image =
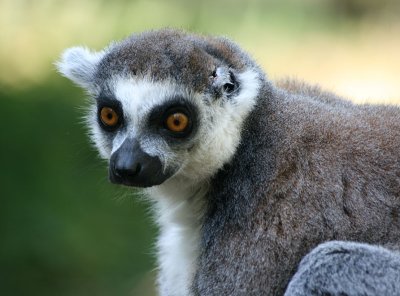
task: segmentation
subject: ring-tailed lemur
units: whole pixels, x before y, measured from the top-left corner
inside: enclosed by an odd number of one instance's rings
[[[355,105],[332,94],[296,81],[271,82],[253,60],[235,44],[224,38],[206,37],[168,29],[136,34],[99,52],[92,52],[80,46],[66,50],[57,66],[61,73],[87,90],[94,99],[88,118],[92,138],[102,157],[109,159],[109,177],[112,182],[142,188],[155,202],[157,220],[161,230],[158,241],[159,287],[160,295],[284,295],[400,295],[400,257],[396,251],[400,238],[400,110],[396,107],[385,106]]]

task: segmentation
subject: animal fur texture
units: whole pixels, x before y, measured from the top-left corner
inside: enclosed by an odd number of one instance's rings
[[[159,290],[162,295],[400,295],[400,257],[397,250],[400,240],[400,109],[394,106],[372,105],[356,105],[334,94],[295,80],[272,82],[249,56],[235,44],[226,38],[202,36],[169,29],[136,34],[97,53],[79,47],[67,49],[58,65],[60,73],[86,89],[94,99],[88,117],[92,138],[102,157],[110,160],[110,174],[113,173],[115,155],[127,154],[131,146],[160,163],[160,171],[155,174],[164,181],[143,182],[144,191],[154,203],[155,215],[160,228],[158,242]],[[152,124],[165,105],[173,101],[188,107],[193,115],[193,129],[187,137],[176,140],[157,134]],[[117,104],[123,118],[120,127],[112,132],[104,131],[98,119],[98,110],[105,100],[109,104]]]

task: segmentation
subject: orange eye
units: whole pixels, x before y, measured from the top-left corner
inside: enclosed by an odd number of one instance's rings
[[[105,126],[111,127],[115,127],[118,123],[119,121],[119,117],[118,115],[112,108],[108,107],[103,107],[100,112],[100,118],[102,122]]]
[[[185,130],[189,123],[189,119],[185,114],[178,112],[179,113],[174,113],[168,116],[166,122],[166,126],[170,131],[177,132],[181,132]]]

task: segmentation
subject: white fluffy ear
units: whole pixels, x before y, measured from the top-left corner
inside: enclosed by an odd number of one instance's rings
[[[68,78],[78,85],[84,88],[90,92],[95,92],[94,75],[98,64],[105,54],[105,51],[97,52],[92,52],[88,49],[83,47],[71,47],[73,48],[66,49],[63,53],[60,60],[56,62],[56,66],[59,72],[64,76]]]

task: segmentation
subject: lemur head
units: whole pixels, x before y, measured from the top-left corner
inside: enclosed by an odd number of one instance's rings
[[[232,157],[240,141],[240,132],[244,119],[254,106],[263,80],[263,75],[254,62],[241,50],[227,39],[197,36],[174,30],[160,30],[134,35],[99,52],[93,52],[81,47],[66,49],[57,65],[62,74],[87,90],[94,99],[88,115],[88,121],[92,139],[103,158],[109,159],[109,174],[111,182],[138,187],[148,187],[161,184],[169,180],[185,179],[195,182],[209,178]]]

